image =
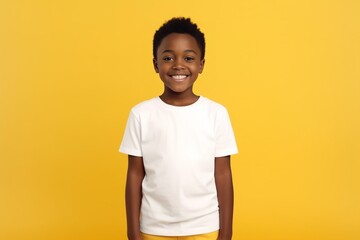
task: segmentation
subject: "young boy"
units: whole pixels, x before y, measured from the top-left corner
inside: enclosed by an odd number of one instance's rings
[[[189,18],[173,18],[167,22],[156,31],[153,42],[153,63],[155,70],[164,84],[164,91],[160,96],[143,102],[135,106],[131,111],[120,148],[120,152],[128,154],[128,169],[126,187],[126,203],[128,240],[170,239],[195,240],[230,240],[232,236],[233,194],[232,178],[230,164],[230,155],[237,153],[237,148],[233,132],[227,111],[223,106],[193,92],[193,85],[199,75],[203,71],[205,60],[205,42],[204,35]]]

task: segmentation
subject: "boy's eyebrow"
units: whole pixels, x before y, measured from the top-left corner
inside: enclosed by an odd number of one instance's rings
[[[190,50],[186,50],[183,52],[191,52],[197,55],[197,51],[196,53],[194,50],[188,49]],[[172,53],[175,51],[171,50],[164,50],[161,54],[169,52]]]

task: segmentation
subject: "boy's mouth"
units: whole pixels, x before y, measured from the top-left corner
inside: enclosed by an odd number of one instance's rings
[[[177,75],[171,75],[171,79],[172,78],[175,80],[179,81],[183,80],[190,75],[186,75],[182,74],[181,75],[179,74]]]

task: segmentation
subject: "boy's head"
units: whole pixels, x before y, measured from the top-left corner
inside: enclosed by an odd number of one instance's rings
[[[176,33],[187,34],[191,35],[196,41],[199,47],[201,54],[201,60],[203,60],[205,56],[205,40],[204,35],[200,30],[195,23],[191,22],[191,18],[186,18],[181,17],[177,18],[173,18],[163,24],[155,33],[153,41],[153,55],[154,59],[157,59],[157,51],[163,39],[167,36],[172,33]]]

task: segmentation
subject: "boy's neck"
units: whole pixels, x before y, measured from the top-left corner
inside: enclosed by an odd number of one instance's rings
[[[198,96],[193,93],[189,94],[190,95],[178,94],[169,94],[165,92],[161,95],[160,94],[160,99],[164,102],[170,105],[177,106],[186,106],[190,105],[194,103],[198,100],[200,96]]]

